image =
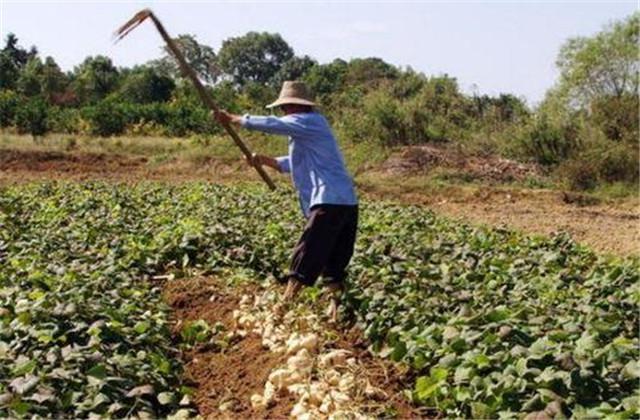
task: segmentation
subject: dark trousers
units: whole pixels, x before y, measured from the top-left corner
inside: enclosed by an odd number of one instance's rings
[[[313,284],[321,274],[326,283],[342,283],[346,276],[346,268],[353,254],[358,222],[358,206],[321,204],[311,208],[309,218],[301,237],[294,249],[289,276],[297,279],[304,284],[309,286]]]

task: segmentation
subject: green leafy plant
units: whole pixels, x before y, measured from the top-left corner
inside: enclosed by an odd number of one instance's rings
[[[175,185],[149,184],[55,183],[2,187],[0,195],[0,417],[48,416],[69,417],[147,415],[160,418],[181,410],[179,402],[185,390],[180,380],[179,345],[170,333],[168,308],[162,301],[160,288],[148,279],[178,266],[209,273],[231,269],[256,274],[257,280],[284,268],[303,222],[292,194],[282,191],[271,194],[266,202],[263,187],[226,187],[204,183]],[[422,208],[378,203],[362,203],[358,243],[351,267],[343,308],[355,318],[376,353],[406,365],[416,379],[409,393],[415,401],[450,417],[516,417],[544,410],[552,403],[564,416],[633,418],[638,416],[637,391],[638,305],[640,301],[640,261],[636,258],[616,259],[602,258],[561,235],[548,238],[523,236],[506,230],[473,227],[439,218]],[[183,328],[182,339],[195,344],[209,341],[220,328],[197,320]]]

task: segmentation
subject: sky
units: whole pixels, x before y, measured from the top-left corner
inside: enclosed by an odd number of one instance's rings
[[[184,1],[34,1],[0,0],[0,32],[3,42],[9,32],[15,33],[23,47],[36,45],[42,56],[53,56],[63,70],[71,70],[89,55],[107,55],[118,67],[142,64],[161,55],[162,40],[150,22],[144,24],[115,46],[110,35],[141,8],[151,7],[172,35],[187,33],[195,35],[197,40],[218,50],[225,39],[252,31],[279,32],[299,55],[309,55],[324,64],[336,58],[379,57],[396,66],[409,66],[428,75],[448,75],[456,78],[464,92],[492,95],[510,93],[523,98],[531,105],[538,103],[557,79],[556,58],[561,45],[570,37],[594,35],[610,22],[624,18],[639,9],[639,0],[615,1],[396,1]]]

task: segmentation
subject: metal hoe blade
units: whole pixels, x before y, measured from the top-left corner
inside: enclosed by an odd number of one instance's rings
[[[144,21],[152,15],[151,9],[144,9],[138,13],[123,25],[114,33],[115,43],[121,40]]]

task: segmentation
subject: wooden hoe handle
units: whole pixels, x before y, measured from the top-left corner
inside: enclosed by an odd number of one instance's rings
[[[215,112],[220,111],[198,78],[195,72],[188,64],[184,56],[173,40],[169,35],[159,20],[150,9],[144,9],[117,31],[120,39],[126,35],[144,20],[148,17],[152,20],[160,34],[165,41],[178,62],[183,74],[191,80],[197,91],[201,99],[209,109]],[[275,190],[276,186],[269,176],[259,164],[255,163],[252,157],[252,153],[234,129],[228,122],[221,124],[234,141],[254,167],[261,177],[271,190]]]

